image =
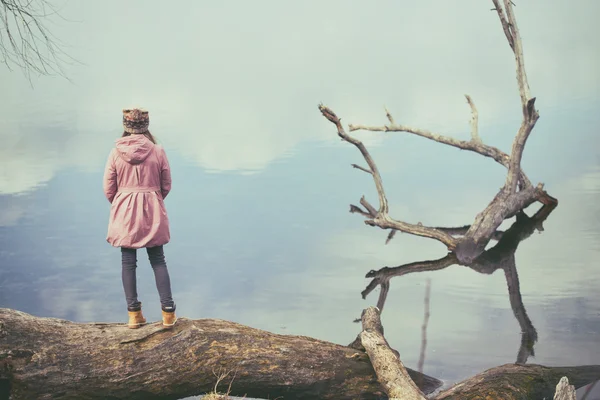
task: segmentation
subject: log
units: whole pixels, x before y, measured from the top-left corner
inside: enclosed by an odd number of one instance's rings
[[[363,311],[362,320],[363,330],[359,335],[362,346],[365,348],[368,355],[375,370],[379,381],[390,399],[417,400],[425,400],[424,396],[412,379],[401,361],[398,353],[392,350],[384,336],[383,331],[383,327],[380,320],[380,311],[373,307],[370,307]]]
[[[555,393],[556,386],[562,377],[567,377],[570,383],[575,387],[581,387],[597,379],[600,374],[600,365],[565,367],[547,367],[533,364],[525,365],[508,364],[493,368],[466,380],[436,395],[435,400],[476,400],[484,399],[505,400],[552,399]]]
[[[0,393],[10,393],[10,400],[33,399],[146,399],[176,399],[210,392],[214,387],[216,370],[234,371],[235,378],[231,387],[231,395],[274,399],[281,395],[286,399],[377,399],[384,395],[368,357],[363,351],[303,336],[281,335],[222,320],[180,318],[172,330],[164,329],[160,323],[153,323],[136,330],[127,329],[126,324],[110,323],[76,323],[61,319],[36,317],[16,310],[0,308]],[[420,383],[420,389],[425,393],[430,393],[441,386],[440,380],[407,369],[412,379]]]

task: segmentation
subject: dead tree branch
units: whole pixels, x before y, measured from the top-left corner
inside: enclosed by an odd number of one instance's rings
[[[367,353],[377,375],[378,380],[383,387],[389,399],[416,400],[426,400],[425,396],[409,376],[407,371],[397,354],[393,352],[383,334],[383,329],[379,315],[379,310],[373,307],[369,307],[363,311],[362,320],[363,326],[363,330],[360,335],[361,342]]]
[[[345,132],[340,120],[334,112],[325,106],[319,104],[319,109],[325,118],[334,124],[341,139],[356,146],[363,156],[368,165],[375,184],[379,199],[379,207],[374,216],[364,222],[372,226],[376,226],[382,229],[392,229],[438,240],[451,249],[455,248],[457,241],[451,236],[444,232],[418,225],[403,222],[392,219],[388,213],[389,208],[383,185],[382,179],[376,164],[368,151],[362,142],[357,139],[352,137]],[[363,197],[361,200],[361,204],[371,211],[375,210]],[[358,207],[350,208],[356,211]]]
[[[390,218],[388,214],[388,204],[380,174],[363,143],[346,133],[335,113],[324,105],[319,105],[319,111],[330,121],[335,124],[340,137],[358,148],[369,165],[369,171],[373,176],[380,202],[379,210],[375,216],[370,212],[360,212],[363,216],[370,215],[364,223],[384,229],[395,230],[438,240],[454,253],[461,264],[470,265],[483,253],[488,243],[496,235],[497,229],[504,220],[513,217],[533,203],[538,201],[544,204],[557,204],[556,199],[548,195],[543,189],[543,183],[533,186],[521,167],[521,160],[527,140],[539,116],[535,106],[535,98],[531,97],[525,69],[522,43],[513,9],[510,0],[503,0],[504,6],[500,5],[500,0],[492,0],[499,17],[503,29],[514,55],[516,64],[516,74],[523,113],[523,120],[513,142],[510,156],[495,147],[484,144],[479,135],[478,120],[479,114],[472,98],[465,95],[471,110],[471,140],[467,141],[455,139],[425,130],[397,124],[386,107],[386,114],[389,124],[381,126],[370,126],[351,123],[348,128],[350,132],[357,130],[392,132],[408,132],[447,145],[474,152],[493,159],[508,169],[506,180],[504,185],[484,210],[477,215],[474,222],[459,239],[447,231],[418,224],[410,224]],[[386,243],[390,241],[395,233],[389,233]],[[353,206],[350,211],[358,212],[357,207]]]
[[[416,128],[405,125],[400,125],[392,122],[391,124],[380,126],[372,126],[357,124],[349,124],[349,132],[360,130],[379,132],[400,132],[411,133],[421,137],[464,150],[475,152],[483,156],[491,158],[508,169],[510,166],[510,158],[507,154],[495,147],[484,144],[479,137],[478,128],[478,113],[470,96],[466,95],[472,111],[471,134],[472,140],[468,141],[459,140],[423,129]],[[520,177],[523,187],[531,186],[531,183],[525,174],[521,173]]]
[[[472,141],[481,143],[481,140],[478,133],[478,112],[476,107],[471,97],[470,96],[465,94],[468,103],[471,108],[472,112],[471,127],[471,133]]]
[[[521,342],[516,359],[516,364],[525,364],[530,356],[534,356],[534,346],[538,338],[537,332],[532,322],[528,316],[522,299],[515,258],[515,253],[520,243],[528,238],[536,231],[543,231],[543,223],[554,209],[556,204],[544,205],[530,218],[523,211],[517,215],[517,220],[510,228],[503,232],[499,241],[496,245],[485,252],[472,264],[467,267],[479,273],[490,275],[499,269],[504,270],[508,292],[510,305],[521,329]],[[391,268],[386,266],[376,271],[371,269],[365,276],[372,279],[367,286],[361,293],[363,300],[378,286],[382,286],[377,303],[377,307],[382,313],[390,287],[390,282],[392,278],[419,272],[430,272],[444,269],[458,263],[456,256],[451,253],[441,259],[428,261],[415,262]]]
[[[499,0],[492,0],[499,15],[499,18],[510,46],[514,54],[516,63],[516,73],[523,114],[523,120],[513,143],[510,160],[510,164],[505,187],[508,190],[512,193],[516,192],[517,184],[517,180],[521,172],[521,161],[526,142],[539,117],[538,111],[535,108],[535,102],[536,98],[530,96],[530,90],[525,69],[525,65],[522,42],[519,32],[518,26],[510,0],[504,0],[504,9],[502,9]]]

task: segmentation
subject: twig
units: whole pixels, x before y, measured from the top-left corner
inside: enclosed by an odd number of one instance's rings
[[[362,154],[370,169],[379,197],[379,213],[387,213],[388,209],[388,204],[380,174],[376,165],[363,143],[347,134],[341,124],[340,120],[334,112],[327,107],[320,104],[319,109],[324,116],[330,121],[335,124],[339,135],[342,139],[356,146]]]
[[[377,216],[378,212],[366,199],[363,195],[360,200],[360,204],[363,205],[374,218]]]
[[[469,95],[465,94],[465,96],[470,107],[472,112],[471,127],[471,132],[472,140],[476,142],[481,143],[481,140],[478,133],[478,112],[476,107],[472,99]]]
[[[386,115],[388,119],[391,124],[395,124],[395,122],[391,114],[387,108],[388,107],[385,107]]]
[[[24,2],[17,0],[0,0],[0,62],[6,65],[8,69],[12,70],[11,65],[15,65],[23,71],[31,85],[31,71],[43,75],[51,75],[55,73],[70,81],[64,72],[62,64],[68,61],[76,61],[62,50],[60,42],[48,31],[43,23],[44,19],[52,15],[61,16],[47,0],[31,0]]]
[[[394,237],[397,231],[393,229],[389,232],[389,233],[386,240],[385,244],[387,245]]]
[[[367,218],[375,218],[376,216],[377,215],[372,215],[369,213],[364,211],[359,207],[351,204],[350,207],[350,213],[357,213],[362,215]]]
[[[381,287],[380,293],[377,304],[377,307],[381,313],[385,304],[389,290],[390,286],[390,280],[388,279],[382,279],[380,283],[380,289]]]
[[[350,164],[355,168],[361,170],[367,173],[372,175],[373,174],[371,170],[368,169],[363,167],[356,164]]]
[[[213,368],[213,374],[217,379],[217,380],[214,387],[214,393],[217,394],[218,392],[218,386],[221,382],[223,380],[229,375],[231,371],[226,371],[226,372],[221,368],[220,367],[218,374]]]

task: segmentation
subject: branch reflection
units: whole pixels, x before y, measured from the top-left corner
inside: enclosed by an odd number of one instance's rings
[[[557,205],[552,204],[543,206],[530,218],[523,210],[516,215],[516,220],[508,230],[496,232],[493,239],[498,241],[496,245],[487,250],[472,263],[466,267],[483,274],[491,274],[499,269],[503,269],[506,280],[511,308],[521,328],[522,337],[516,360],[516,364],[525,364],[530,356],[535,356],[534,345],[538,338],[537,332],[526,312],[522,299],[515,258],[515,253],[520,243],[531,236],[536,230],[540,232],[544,230],[543,223]],[[361,293],[364,300],[377,286],[381,287],[377,306],[382,312],[389,292],[391,278],[419,272],[428,272],[441,270],[453,265],[460,265],[454,253],[450,253],[445,257],[435,260],[415,262],[395,267],[386,267],[368,272],[365,277],[373,279]],[[459,235],[469,227],[463,228],[443,228],[447,231],[451,231]]]

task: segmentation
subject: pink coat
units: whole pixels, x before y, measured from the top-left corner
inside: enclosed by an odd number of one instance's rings
[[[170,239],[169,222],[166,209],[163,201],[171,189],[171,179],[170,168],[166,154],[162,146],[154,144],[142,134],[135,134],[116,140],[116,147],[111,150],[106,165],[103,182],[104,193],[111,205],[107,237],[107,242],[116,247],[136,248],[151,247],[167,244]]]

